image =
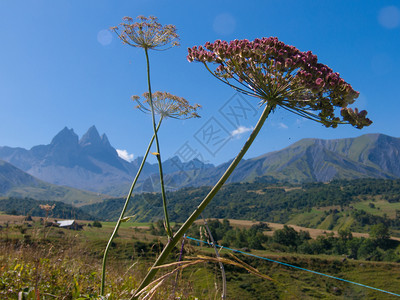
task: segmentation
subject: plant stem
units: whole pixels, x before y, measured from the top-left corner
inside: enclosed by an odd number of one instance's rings
[[[170,227],[169,218],[167,209],[167,205],[164,184],[163,173],[162,166],[161,155],[156,127],[154,110],[152,96],[150,76],[150,65],[149,61],[148,48],[144,48],[145,52],[147,65],[147,76],[149,95],[149,104],[151,108],[152,120],[156,144],[156,151],[157,151],[156,155],[158,162],[160,179],[161,191],[165,220],[165,226],[168,237],[168,239],[172,239],[172,231]]]
[[[143,168],[149,152],[155,138],[155,135],[153,135],[148,146],[140,166],[134,179],[132,183],[124,205],[119,218],[117,222],[113,232],[108,242],[104,253],[102,267],[101,284],[101,288],[100,295],[104,295],[105,276],[106,268],[106,264],[108,252],[112,242],[120,226],[123,217],[126,211],[128,204],[133,192],[134,188]],[[162,121],[162,119],[160,119],[156,129],[158,131]]]
[[[227,291],[226,280],[226,276],[224,267],[222,262],[219,262],[220,270],[221,268],[222,286],[222,290],[221,299],[225,300],[226,298]],[[209,236],[217,258],[219,259],[220,257],[219,253],[216,246],[216,242],[213,237],[212,233],[207,223],[207,222],[202,213],[201,212],[201,217],[203,220],[204,224]]]
[[[202,212],[220,189],[244,156],[258,134],[264,123],[275,105],[268,101],[265,108],[256,125],[243,147],[219,180],[209,193],[186,221],[175,234],[165,247],[153,266],[149,271],[136,291],[135,295],[130,299],[137,299],[137,294],[150,283],[158,271],[158,269],[153,268],[160,265],[164,262],[175,246],[176,244]]]
[[[177,285],[180,272],[179,269],[176,273],[174,284],[173,292],[171,296],[174,297],[171,299],[175,299]],[[180,252],[179,259],[179,261],[182,261],[183,251],[184,251],[185,237],[182,240]],[[181,266],[180,264],[179,266]]]

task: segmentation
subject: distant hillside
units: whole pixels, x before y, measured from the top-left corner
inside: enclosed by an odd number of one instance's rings
[[[10,197],[8,198],[0,198],[0,212],[13,215],[29,215],[39,217],[45,217],[47,216],[53,218],[67,219],[94,220],[94,217],[78,208],[68,204],[62,202],[52,201],[40,201],[29,198],[18,198]],[[40,208],[40,205],[54,205],[54,207],[47,215],[46,211]]]
[[[372,221],[366,221],[361,227],[371,222],[385,222],[384,216],[398,223],[400,230],[400,180],[368,179],[344,180],[336,180],[329,183],[305,183],[301,185],[294,185],[282,182],[273,182],[268,178],[258,178],[252,183],[233,183],[225,185],[210,203],[204,212],[205,216],[212,218],[226,218],[285,223],[297,216],[303,215],[307,217],[299,221],[304,227],[316,227],[327,218],[326,212],[334,210],[343,210],[343,215],[347,213],[347,226],[351,226],[353,221],[358,218]],[[199,204],[209,191],[211,187],[193,187],[167,193],[168,204],[171,221],[183,222]],[[147,193],[140,195],[135,195],[129,205],[126,215],[135,215],[135,221],[152,221],[164,218],[160,194]],[[121,197],[99,203],[81,207],[84,211],[100,219],[107,220],[117,220],[125,200]],[[362,209],[380,217],[371,217],[367,214],[351,215]],[[325,229],[331,229],[328,220]],[[312,210],[317,210],[313,216],[309,214]],[[382,210],[375,208],[382,206]]]
[[[5,195],[11,190],[16,187],[23,186],[36,186],[40,184],[40,181],[32,176],[24,172],[10,164],[4,161],[0,160],[0,195]]]
[[[254,158],[241,161],[227,182],[252,182],[256,177],[264,176],[293,183],[312,182],[327,182],[336,179],[379,178],[393,179],[400,177],[400,139],[380,134],[369,134],[354,138],[329,140],[315,139],[303,139],[286,148]],[[194,186],[213,185],[223,174],[230,162],[204,170],[192,170],[188,172],[168,174],[165,180],[171,186]]]
[[[0,160],[0,196],[23,198],[28,197],[48,201],[60,201],[80,206],[79,205],[97,202],[101,201],[107,197],[104,195],[98,194],[67,187],[50,184],[40,180],[26,173],[12,165],[4,161]]]
[[[327,182],[334,179],[377,178],[400,178],[400,139],[380,134],[369,134],[354,138],[340,139],[332,140],[310,139],[304,139],[282,150],[266,154],[256,158],[245,161],[235,174],[236,178],[232,181],[251,180],[257,176],[269,175],[275,178],[287,180],[293,182]],[[241,172],[241,170],[253,170],[250,172]],[[245,177],[240,180],[241,175]]]

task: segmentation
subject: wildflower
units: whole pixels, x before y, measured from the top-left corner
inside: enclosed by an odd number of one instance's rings
[[[191,107],[184,98],[177,97],[167,93],[158,92],[153,95],[151,91],[150,69],[149,50],[164,50],[179,45],[178,41],[179,37],[176,31],[175,25],[168,25],[162,26],[156,17],[149,16],[148,18],[139,15],[137,23],[131,17],[123,17],[124,23],[120,23],[120,28],[116,27],[111,28],[125,44],[143,49],[146,57],[147,72],[148,92],[144,94],[145,100],[143,103],[139,102],[139,97],[135,96],[131,97],[139,103],[138,108],[143,111],[151,113],[154,134],[150,142],[138,171],[134,179],[117,223],[104,252],[102,268],[100,294],[104,295],[106,264],[108,251],[121,223],[124,219],[124,215],[135,186],[144,165],[147,157],[154,140],[156,145],[156,151],[152,153],[157,157],[159,169],[160,180],[162,201],[164,210],[165,224],[168,240],[172,239],[173,235],[169,220],[162,168],[162,163],[161,154],[157,132],[161,124],[163,118],[167,117],[187,119],[186,118],[198,117],[196,110],[200,107],[197,105]],[[161,115],[157,126],[155,122],[155,113]],[[144,105],[146,102],[149,106],[149,109]]]
[[[256,39],[252,42],[245,40],[234,40],[229,43],[218,40],[212,44],[208,42],[203,46],[189,48],[187,58],[189,62],[195,61],[202,62],[210,73],[226,84],[243,93],[261,99],[261,104],[266,104],[262,113],[252,132],[239,152],[218,181],[170,240],[137,289],[132,299],[138,299],[144,289],[152,285],[152,280],[179,240],[201,214],[228,179],[245,155],[257,136],[270,113],[278,106],[307,118],[321,123],[328,127],[335,127],[339,124],[350,124],[359,128],[370,125],[372,123],[366,116],[367,112],[355,110],[346,107],[353,103],[359,94],[336,73],[326,66],[318,62],[317,57],[310,52],[301,52],[293,46],[286,45],[275,38]],[[335,115],[335,108],[341,108],[341,119]],[[209,68],[210,63],[219,65],[213,70]]]
[[[48,204],[43,205],[41,204],[39,205],[40,209],[45,210],[47,212],[48,212],[54,209],[56,205],[54,203],[52,206]]]
[[[131,46],[141,48],[145,51],[147,69],[148,95],[146,99],[149,105],[152,118],[152,122],[156,147],[158,155],[157,157],[158,161],[162,196],[168,237],[172,237],[172,231],[169,223],[167,210],[164,184],[163,180],[161,156],[157,131],[157,126],[155,120],[155,108],[153,102],[153,96],[151,90],[149,50],[164,50],[179,45],[178,41],[179,37],[176,31],[176,27],[172,25],[167,25],[163,26],[159,23],[157,18],[152,16],[149,17],[137,16],[138,22],[134,22],[133,18],[127,17],[122,18],[125,22],[120,24],[121,28],[115,27],[111,28],[119,37],[123,42]],[[181,112],[177,108],[175,112],[169,110],[168,106],[162,107],[162,104],[160,108],[161,121],[165,114],[172,117],[178,117]],[[143,105],[138,105],[142,110],[147,111]],[[132,98],[137,101],[139,100],[136,97]],[[182,112],[183,115],[188,112]],[[103,284],[101,289],[103,292]]]
[[[189,103],[186,99],[170,94],[171,93],[157,91],[157,92],[152,93],[152,103],[154,108],[154,112],[162,118],[186,119],[193,118],[197,118],[201,117],[197,114],[197,111],[201,106],[197,104],[193,105],[189,105]],[[151,113],[151,108],[146,107],[145,104],[149,104],[149,93],[147,92],[142,95],[146,99],[142,102],[139,101],[140,97],[138,96],[132,96],[132,100],[136,101],[139,104],[135,107],[140,110],[147,113]]]
[[[335,127],[339,124],[347,123],[359,128],[369,125],[373,122],[366,117],[367,111],[359,112],[346,107],[355,101],[359,94],[352,86],[344,81],[338,73],[334,73],[329,67],[318,62],[317,56],[310,51],[304,53],[292,46],[285,44],[274,37],[251,40],[236,40],[229,42],[217,40],[213,43],[208,42],[203,46],[189,48],[187,58],[189,62],[195,61],[202,62],[211,73],[220,80],[243,93],[261,99],[262,104],[268,102],[274,107],[279,106],[301,116],[321,123],[328,127]],[[335,108],[341,108],[341,118],[335,115]],[[218,65],[214,70],[210,70],[209,63]]]
[[[130,17],[124,17],[122,21],[126,21],[117,26],[111,28],[124,43],[134,47],[138,47],[146,49],[152,49],[165,50],[174,46],[179,46],[178,40],[180,38],[176,32],[176,27],[173,25],[167,25],[163,26],[159,23],[157,18],[153,16],[148,17],[140,16],[136,18],[140,21],[136,22]]]

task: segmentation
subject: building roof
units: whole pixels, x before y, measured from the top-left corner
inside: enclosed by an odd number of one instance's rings
[[[75,220],[65,220],[63,221],[57,221],[57,223],[58,223],[60,227],[64,227],[71,226],[74,224]]]

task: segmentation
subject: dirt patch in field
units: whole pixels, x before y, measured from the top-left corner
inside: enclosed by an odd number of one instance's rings
[[[129,228],[132,229],[142,229],[146,230],[149,229],[149,226],[133,226]]]
[[[10,223],[11,224],[18,224],[23,223],[26,217],[27,216],[23,216],[7,215],[0,215],[0,224]]]
[[[336,236],[339,236],[337,231],[318,229],[309,228],[288,224],[285,225],[292,227],[297,231],[303,230],[301,231],[308,231],[311,237],[315,239],[316,237],[332,233]],[[228,219],[231,225],[235,227],[248,228],[261,222],[256,221],[229,219]],[[273,236],[273,231],[280,229],[284,229],[283,228],[285,224],[273,223],[269,222],[263,222],[268,224],[272,231],[268,231],[264,232],[269,236]],[[352,232],[354,237],[362,237],[369,238],[369,233],[364,233]],[[395,237],[391,237],[391,239],[400,241],[400,238]],[[197,220],[196,223],[202,224],[203,220]],[[219,221],[223,222],[223,219],[219,219]]]

